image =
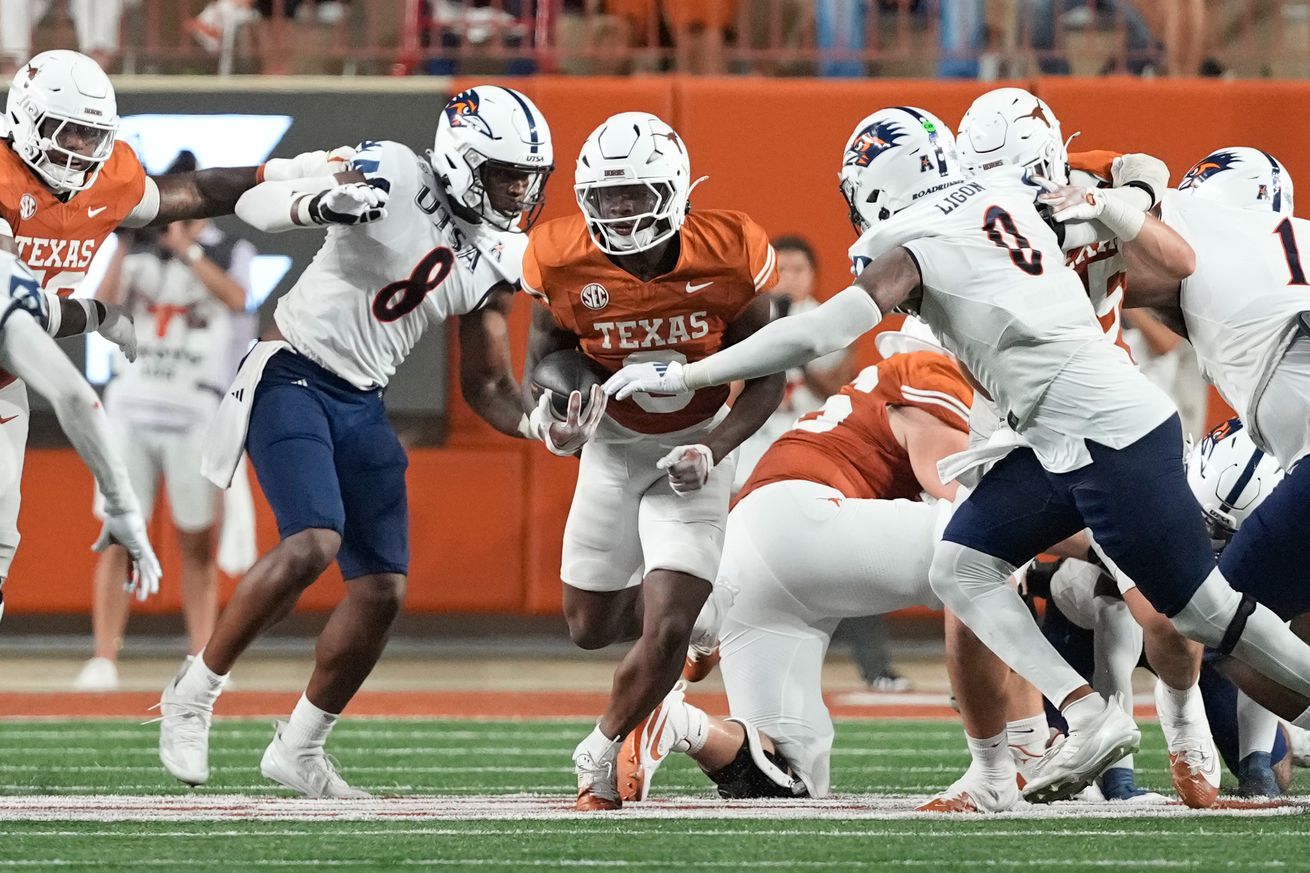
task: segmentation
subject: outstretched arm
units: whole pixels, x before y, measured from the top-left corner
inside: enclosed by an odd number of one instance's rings
[[[777,408],[784,394],[786,382],[785,373],[779,372],[764,376],[748,379],[725,417],[706,439],[706,445],[711,451],[714,464],[718,463],[765,423]],[[730,347],[748,339],[770,323],[772,312],[771,300],[760,295],[727,327],[724,344]]]
[[[621,400],[638,391],[649,393],[675,393],[781,372],[847,346],[880,323],[884,315],[908,299],[922,284],[917,264],[905,248],[897,248],[878,257],[864,269],[854,283],[811,311],[772,321],[745,340],[704,359],[684,365],[675,362],[630,364],[606,381],[605,391]]]

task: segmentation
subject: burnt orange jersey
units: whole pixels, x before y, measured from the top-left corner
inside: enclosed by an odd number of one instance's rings
[[[889,407],[912,406],[923,410],[963,433],[968,433],[968,416],[974,393],[955,364],[944,355],[923,351],[895,355],[862,371],[856,379],[827,400],[823,408],[800,418],[795,426],[769,447],[738,496],[770,483],[789,480],[809,481],[828,485],[849,498],[880,499],[917,498],[922,490],[907,453],[894,437],[887,412]]]
[[[19,248],[18,255],[31,269],[43,287],[65,296],[72,293],[83,280],[87,268],[100,245],[141,201],[145,188],[145,170],[129,145],[119,141],[90,188],[63,202],[39,179],[6,142],[0,142],[0,215],[9,225]]]
[[[696,361],[721,349],[725,330],[757,295],[777,284],[776,257],[763,229],[742,212],[708,209],[689,214],[680,231],[680,255],[674,270],[645,282],[617,266],[593,244],[581,214],[546,222],[532,231],[523,261],[523,287],[548,309],[558,327],[578,335],[581,351],[611,373],[630,363],[654,360]],[[621,426],[640,433],[666,433],[686,428],[711,418],[728,398],[727,386],[718,386],[678,395],[638,395],[623,401],[610,400],[606,412]]]

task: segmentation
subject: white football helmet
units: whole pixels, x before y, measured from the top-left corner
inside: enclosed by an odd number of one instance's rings
[[[929,112],[911,107],[891,107],[877,111],[859,122],[846,145],[839,174],[840,188],[850,210],[850,221],[861,235],[877,221],[885,220],[920,197],[963,180],[955,140],[949,128]]]
[[[1187,194],[1239,208],[1245,208],[1287,215],[1293,215],[1293,181],[1286,168],[1274,157],[1268,153],[1252,147],[1229,147],[1214,151],[1191,168],[1178,185],[1178,190]]]
[[[453,203],[469,213],[463,217],[485,222],[501,230],[525,230],[532,225],[544,204],[545,184],[554,166],[551,134],[545,118],[529,98],[515,90],[493,85],[480,85],[456,94],[442,110],[429,159]],[[525,191],[512,197],[518,209],[506,209],[503,201],[497,206],[493,194],[489,195],[487,173],[506,172],[526,183]]]
[[[85,190],[93,184],[101,168],[112,154],[119,121],[114,90],[108,77],[91,58],[71,50],[53,50],[38,54],[19,70],[11,82],[6,109],[7,135],[20,158],[57,193],[65,194]]]
[[[627,112],[611,116],[588,136],[577,159],[574,190],[592,240],[602,252],[619,255],[649,250],[674,236],[685,221],[691,188],[689,155],[683,140],[667,123],[651,113]]]
[[[1215,427],[1192,451],[1188,464],[1188,482],[1204,513],[1212,541],[1219,549],[1228,542],[1248,517],[1282,479],[1284,475],[1276,460],[1255,445],[1239,418],[1232,418]]]
[[[1045,101],[1022,88],[1006,87],[989,91],[975,100],[961,121],[957,140],[960,160],[967,174],[974,176],[999,166],[1023,167],[1048,180],[1063,185],[1068,183],[1069,173],[1067,149],[1058,118]]]

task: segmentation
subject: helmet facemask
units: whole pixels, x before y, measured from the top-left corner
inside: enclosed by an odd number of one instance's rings
[[[675,221],[678,192],[672,180],[634,180],[610,185],[582,184],[575,186],[575,192],[593,242],[605,253],[615,255],[631,254],[648,250],[671,238],[677,231],[681,222]]]
[[[545,202],[545,186],[554,167],[525,166],[488,158],[475,150],[469,149],[464,156],[472,170],[472,182],[460,198],[461,204],[475,214],[477,218],[500,230],[525,232],[535,223]]]
[[[45,113],[35,120],[36,138],[16,146],[24,160],[53,188],[62,192],[79,192],[91,188],[101,168],[113,153],[116,125],[108,124],[101,125]]]

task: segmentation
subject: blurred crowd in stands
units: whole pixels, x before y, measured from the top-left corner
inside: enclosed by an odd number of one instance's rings
[[[877,75],[983,78],[1076,74],[1302,76],[1310,53],[1310,3],[1305,0],[0,0],[0,62],[13,68],[34,51],[57,44],[78,46],[117,72],[408,74],[656,73],[814,75],[846,77]]]

